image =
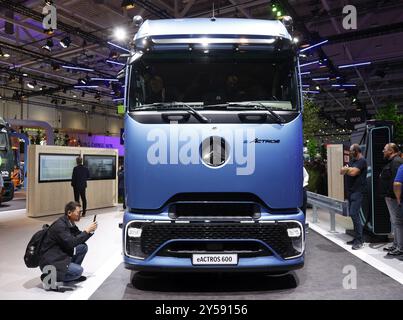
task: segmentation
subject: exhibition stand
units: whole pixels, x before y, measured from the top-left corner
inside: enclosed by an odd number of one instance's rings
[[[76,157],[81,156],[84,161],[84,165],[88,167],[90,172],[90,178],[87,184],[87,194],[88,209],[94,209],[115,206],[118,201],[118,187],[117,172],[118,150],[113,149],[90,148],[38,145],[30,145],[28,149],[28,179],[27,202],[27,215],[30,217],[36,217],[45,216],[63,213],[65,204],[70,201],[74,200],[73,189],[71,185],[72,170],[76,165]]]

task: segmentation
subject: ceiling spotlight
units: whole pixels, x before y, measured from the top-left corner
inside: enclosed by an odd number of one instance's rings
[[[119,58],[119,55],[117,51],[114,51],[112,50],[109,55],[110,60],[111,59],[115,59]]]
[[[66,48],[70,46],[71,42],[70,36],[69,38],[68,36],[66,37],[61,40],[60,41],[60,45],[64,48]]]
[[[11,55],[7,53],[3,53],[2,49],[0,47],[0,57],[9,58],[10,56]]]
[[[60,69],[60,65],[56,63],[52,62],[51,65],[53,70],[55,71],[59,71]]]
[[[50,28],[49,29],[45,29],[43,30],[45,34],[50,35],[52,35],[54,33],[54,29]]]
[[[37,84],[37,82],[35,81],[31,82],[29,82],[27,83],[27,87],[31,89],[34,89]]]
[[[55,45],[54,44],[52,39],[48,39],[45,45],[41,47],[43,48],[42,49],[46,50],[50,52],[51,52],[51,48]]]
[[[77,95],[73,94],[73,98],[77,98]]]
[[[121,7],[127,9],[131,9],[135,8],[134,1],[132,0],[123,0],[121,4]]]
[[[127,37],[127,31],[123,28],[119,27],[114,30],[114,38],[119,41],[122,41],[126,39]]]
[[[82,78],[81,77],[78,81],[80,85],[81,84],[86,85],[87,84],[87,80]]]

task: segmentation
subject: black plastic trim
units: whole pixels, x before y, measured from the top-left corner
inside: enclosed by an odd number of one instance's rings
[[[264,111],[257,109],[255,113],[250,110],[225,110],[216,110],[220,112],[213,112],[210,110],[197,110],[204,116],[209,119],[210,123],[229,123],[234,124],[251,123],[255,123],[278,124],[278,122],[270,116],[263,117]],[[143,111],[133,111],[128,113],[129,116],[138,123],[147,124],[166,124],[170,122],[167,119],[167,110],[151,110],[147,111],[141,110]],[[292,110],[284,110],[279,111],[274,111],[285,120],[284,124],[292,121],[297,118],[300,113],[299,111]],[[186,119],[184,116],[179,123],[201,123],[193,114]],[[173,116],[176,114],[179,116],[183,116],[183,110],[169,110],[169,116]],[[256,119],[254,120],[250,118],[255,114]]]

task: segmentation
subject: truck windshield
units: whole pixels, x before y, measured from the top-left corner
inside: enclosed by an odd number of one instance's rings
[[[194,108],[201,108],[224,103],[250,101],[271,102],[278,109],[297,110],[298,100],[295,62],[291,55],[274,55],[265,53],[223,54],[219,55],[193,54],[181,55],[156,53],[146,55],[132,66],[130,84],[128,95],[130,112],[152,103],[163,103],[179,101],[193,104]],[[253,106],[244,104],[245,110]]]

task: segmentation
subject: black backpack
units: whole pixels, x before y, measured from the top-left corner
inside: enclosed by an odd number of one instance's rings
[[[32,237],[27,246],[24,257],[24,261],[27,267],[30,268],[35,268],[39,266],[40,254],[41,246],[45,238],[50,227],[48,224],[44,224],[41,231],[36,232]]]

